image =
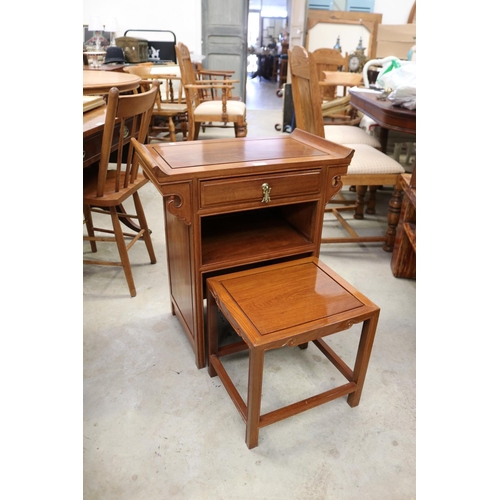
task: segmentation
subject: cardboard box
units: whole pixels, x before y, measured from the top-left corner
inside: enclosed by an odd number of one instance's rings
[[[416,24],[390,25],[386,25],[380,24],[378,28],[376,55],[377,59],[389,56],[395,56],[401,59],[407,60],[409,50],[416,44]]]

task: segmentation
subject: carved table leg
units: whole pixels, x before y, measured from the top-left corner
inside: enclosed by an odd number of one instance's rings
[[[388,252],[392,252],[393,250],[396,234],[397,226],[399,221],[401,209],[402,199],[402,195],[401,182],[399,178],[393,194],[393,196],[389,202],[388,215],[388,228],[386,234],[386,242],[383,247],[384,250]]]

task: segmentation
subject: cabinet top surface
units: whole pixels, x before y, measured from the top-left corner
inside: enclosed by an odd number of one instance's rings
[[[214,140],[200,140],[181,143],[171,143],[151,144],[146,146],[148,154],[156,166],[156,175],[158,179],[165,176],[178,178],[187,175],[195,177],[201,177],[205,175],[213,175],[216,170],[223,169],[227,171],[233,169],[245,170],[249,169],[253,172],[263,169],[297,166],[305,167],[310,166],[348,166],[353,153],[352,149],[334,143],[300,130],[295,130],[292,134],[281,137],[263,138],[237,138]]]
[[[214,292],[226,306],[225,310],[237,318],[242,318],[251,328],[244,329],[253,339],[256,344],[260,343],[264,337],[288,336],[288,332],[311,329],[311,325],[322,326],[331,325],[339,321],[345,321],[346,317],[353,320],[356,316],[376,311],[378,307],[315,257],[290,262],[212,278],[207,281]]]

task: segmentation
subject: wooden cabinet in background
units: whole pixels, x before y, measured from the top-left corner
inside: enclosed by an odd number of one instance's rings
[[[340,176],[346,173],[354,151],[297,129],[292,134],[269,138],[238,138],[143,145],[132,141],[140,157],[140,162],[149,177],[163,197],[169,281],[172,312],[179,320],[194,350],[196,365],[201,368],[206,365],[205,307],[207,277],[304,257],[319,256],[325,203],[342,187]]]
[[[398,278],[405,278],[416,279],[416,166],[412,174],[401,174],[401,185],[403,192],[403,199],[401,209],[400,217],[397,229],[393,252],[391,262],[391,268],[394,276]]]

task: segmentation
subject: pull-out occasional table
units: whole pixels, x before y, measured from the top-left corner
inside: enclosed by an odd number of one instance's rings
[[[315,257],[310,257],[210,278],[207,281],[207,300],[209,355],[209,373],[211,377],[218,375],[246,423],[246,442],[249,449],[258,446],[258,429],[348,394],[347,402],[352,408],[359,404],[375,334],[379,315],[378,307]],[[273,349],[296,346],[305,348],[311,340],[347,380],[347,383],[322,393],[265,414],[261,416],[261,402],[265,352]],[[322,338],[349,329],[352,325],[363,322],[354,368],[350,368]],[[246,405],[219,358],[247,349],[249,354],[248,391]],[[223,314],[242,340],[220,348],[218,334],[218,309]]]

